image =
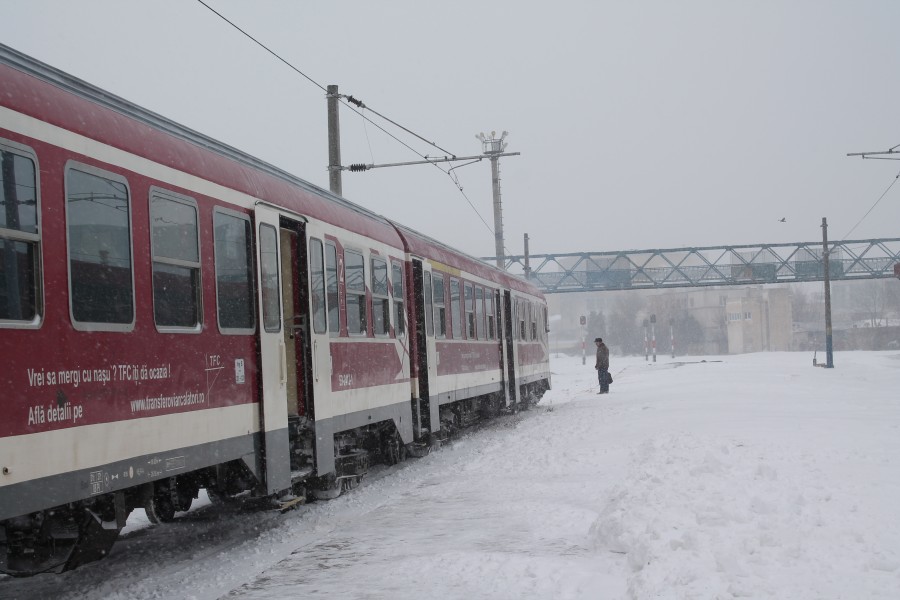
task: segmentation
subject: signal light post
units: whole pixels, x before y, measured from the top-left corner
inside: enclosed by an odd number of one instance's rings
[[[644,330],[644,336],[645,358],[645,362],[649,362],[649,339],[648,335],[649,325],[649,320],[645,318],[643,322]]]

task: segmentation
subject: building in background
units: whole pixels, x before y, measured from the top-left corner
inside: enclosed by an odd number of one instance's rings
[[[793,319],[790,289],[780,288],[743,288],[740,294],[731,294],[725,304],[728,354],[735,354],[766,351],[786,351],[791,350],[793,338]]]

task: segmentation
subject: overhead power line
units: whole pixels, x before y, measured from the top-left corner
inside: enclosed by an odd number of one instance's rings
[[[438,145],[367,106],[361,101],[351,96],[341,95],[341,99],[345,101],[345,106],[364,120],[368,122],[424,160],[429,160],[428,156],[421,153],[377,123],[373,121],[354,107],[371,112],[389,123],[422,141],[455,158],[455,154],[444,149]],[[250,34],[209,5],[203,0],[196,0],[202,5],[260,47],[327,94],[327,88],[319,83]],[[446,170],[437,165],[432,163],[434,167],[449,177],[492,235],[494,232],[472,203],[464,192],[455,175],[451,173],[452,169]]]
[[[899,171],[893,180],[881,195],[870,208],[856,224],[851,228],[843,238],[845,241],[852,233],[874,209],[878,204],[886,195],[896,183],[900,175]],[[890,150],[893,151],[893,148]]]

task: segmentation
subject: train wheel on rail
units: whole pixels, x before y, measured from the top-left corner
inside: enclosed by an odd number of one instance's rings
[[[407,449],[403,441],[398,432],[392,431],[390,434],[386,435],[382,445],[382,451],[385,461],[389,465],[395,465],[406,460],[408,454]]]
[[[155,493],[145,502],[144,507],[145,511],[150,522],[155,524],[171,522],[174,518],[176,510],[171,498],[166,495],[160,495]]]
[[[354,476],[356,475],[344,477],[341,481],[342,483],[342,491],[351,491],[359,486],[361,480],[361,476]]]
[[[144,504],[145,511],[150,521],[155,524],[162,522],[169,522],[173,520],[176,512],[189,510],[194,497],[196,497],[198,489],[196,483],[190,480],[174,478],[158,481],[153,484],[153,491],[147,498]]]
[[[343,479],[338,479],[332,474],[316,478],[312,488],[312,496],[318,500],[328,500],[336,498],[341,495],[344,488]]]

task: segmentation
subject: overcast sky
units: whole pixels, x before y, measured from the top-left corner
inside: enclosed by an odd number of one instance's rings
[[[847,235],[900,173],[900,162],[848,158],[847,152],[884,150],[900,143],[900,3],[894,0],[620,1],[455,0],[451,2],[395,1],[272,1],[207,0],[210,4],[322,86],[330,84],[460,157],[482,152],[475,133],[509,130],[507,151],[522,154],[501,160],[504,227],[509,254],[521,254],[523,233],[530,234],[532,254],[821,240],[820,219],[827,216],[831,240],[900,237],[900,185],[895,186],[847,239]],[[327,188],[327,125],[324,92],[251,42],[196,1],[2,0],[0,41],[89,82]],[[447,175],[428,164],[343,174],[345,197],[477,256],[494,256],[490,163],[484,161],[455,170],[468,201]],[[341,112],[343,164],[415,161],[419,157],[345,108]],[[390,128],[422,154],[444,154]]]

